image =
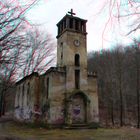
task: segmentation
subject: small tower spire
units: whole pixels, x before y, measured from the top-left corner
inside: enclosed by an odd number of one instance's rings
[[[72,16],[77,14],[73,12],[73,9],[70,9],[72,10],[67,12]]]

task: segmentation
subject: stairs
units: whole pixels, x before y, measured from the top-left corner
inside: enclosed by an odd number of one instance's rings
[[[64,125],[64,129],[90,129],[90,125],[88,124],[73,124],[65,126]]]

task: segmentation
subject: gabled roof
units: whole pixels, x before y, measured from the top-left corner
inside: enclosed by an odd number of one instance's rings
[[[26,80],[34,76],[39,77],[39,74],[36,72],[35,72],[31,73],[31,74],[26,76],[17,82],[16,81],[16,85],[17,85]]]
[[[48,69],[43,75],[45,75],[52,72],[56,72],[65,73],[66,72],[66,68],[64,67],[52,67]],[[41,74],[41,76],[42,76],[42,75]]]
[[[31,73],[31,74],[26,76],[17,82],[16,81],[16,85],[17,85],[23,82],[28,79],[29,79],[34,76],[38,77],[43,76],[52,72],[66,73],[64,72],[66,72],[65,67],[52,67],[48,69],[44,74],[40,75],[36,72]]]

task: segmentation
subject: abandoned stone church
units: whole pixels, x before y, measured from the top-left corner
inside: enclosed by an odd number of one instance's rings
[[[32,122],[39,121],[49,124],[57,125],[86,124],[97,123],[99,122],[98,109],[97,79],[95,75],[88,75],[87,68],[87,41],[86,22],[88,21],[75,16],[71,10],[70,14],[66,14],[57,24],[58,29],[57,40],[57,67],[52,67],[46,71],[43,75],[38,75],[37,73],[33,73],[30,75],[25,77],[16,83],[16,88],[17,88],[16,92],[15,103],[15,112],[14,114],[16,119],[20,121]]]

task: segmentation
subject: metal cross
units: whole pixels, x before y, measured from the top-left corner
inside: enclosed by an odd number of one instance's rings
[[[72,16],[77,14],[73,13],[73,9],[70,9],[72,10],[67,12]]]

